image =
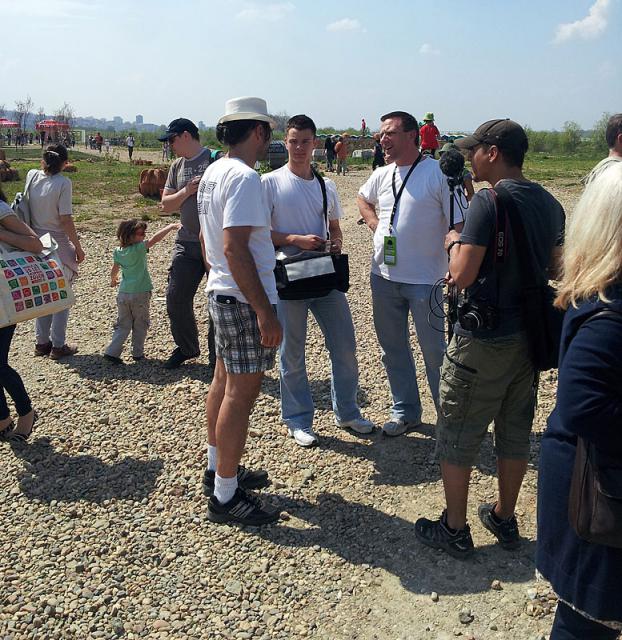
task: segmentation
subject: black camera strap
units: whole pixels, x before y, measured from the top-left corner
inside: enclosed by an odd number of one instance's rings
[[[326,185],[324,179],[315,168],[311,165],[312,174],[319,182],[322,194],[323,204],[323,214],[325,223],[326,233],[326,239],[330,241],[330,235],[328,221],[328,206]]]
[[[394,203],[389,223],[389,233],[393,233],[393,225],[399,202],[408,180],[416,167],[423,158],[423,154],[420,154],[416,160],[412,165],[406,175],[400,187],[399,191],[396,191],[396,177],[398,166],[395,166],[392,177],[392,189],[394,197]]]

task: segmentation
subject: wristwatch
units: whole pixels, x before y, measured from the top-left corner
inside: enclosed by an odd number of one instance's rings
[[[463,244],[462,240],[454,240],[450,242],[447,248],[447,254],[450,255],[451,249],[452,249],[454,245],[461,245]]]

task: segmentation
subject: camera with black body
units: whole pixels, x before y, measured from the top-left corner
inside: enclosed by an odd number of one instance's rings
[[[460,324],[463,329],[470,332],[481,329],[490,330],[496,329],[499,323],[498,307],[484,302],[475,302],[470,299],[466,298],[457,304],[457,317]]]

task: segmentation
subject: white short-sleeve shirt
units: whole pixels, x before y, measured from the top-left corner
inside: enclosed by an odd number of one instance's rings
[[[211,266],[206,291],[224,295],[231,295],[243,302],[248,302],[243,295],[233,277],[224,250],[224,229],[233,227],[248,226],[253,228],[249,240],[249,249],[254,259],[259,277],[269,300],[273,304],[277,304],[277,293],[274,275],[275,257],[270,230],[270,214],[264,199],[259,174],[238,158],[223,158],[208,167],[202,177],[197,194],[197,201],[199,218],[207,260]]]
[[[327,232],[323,209],[323,199],[321,187],[317,178],[305,179],[295,175],[286,165],[279,169],[263,175],[262,184],[267,205],[271,215],[272,230],[287,234],[316,235],[325,239]],[[327,216],[329,221],[340,219],[343,215],[335,184],[331,179],[322,178],[326,184],[327,202]]]
[[[389,223],[395,199],[392,186],[392,179],[395,171],[395,189],[398,193],[411,165],[396,167],[395,163],[376,169],[359,191],[359,195],[366,201],[376,207],[379,223],[374,234],[374,250],[371,267],[372,273],[391,281],[404,283],[433,285],[447,273],[448,263],[447,254],[444,248],[444,239],[449,227],[450,211],[450,193],[446,177],[442,174],[438,161],[425,156],[413,171],[400,198],[393,225],[394,229],[393,235],[396,240],[397,262],[394,266],[387,266],[384,262],[384,237],[389,235]],[[455,223],[463,222],[460,207],[455,207]]]
[[[26,182],[34,171],[34,174],[28,190],[28,200],[31,217],[31,226],[39,231],[52,232],[62,232],[60,215],[72,215],[72,182],[66,177],[59,173],[54,175],[47,175],[43,170],[30,170]]]

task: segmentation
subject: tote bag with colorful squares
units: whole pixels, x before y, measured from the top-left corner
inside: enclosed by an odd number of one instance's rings
[[[40,239],[45,246],[51,247],[39,255],[17,249],[0,249],[0,327],[3,327],[61,311],[74,305],[75,299],[69,280],[65,276],[62,264],[56,251],[56,243],[47,235]]]

